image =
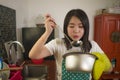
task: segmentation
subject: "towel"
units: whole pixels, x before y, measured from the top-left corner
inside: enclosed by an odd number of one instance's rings
[[[100,76],[101,78],[102,73],[108,71],[111,67],[112,66],[110,61],[108,57],[107,57],[105,53],[93,52],[91,53],[93,54],[99,58],[95,61],[95,63],[93,69],[93,79],[95,80],[99,80]]]

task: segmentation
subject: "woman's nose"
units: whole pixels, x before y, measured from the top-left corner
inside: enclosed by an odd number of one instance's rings
[[[76,27],[72,30],[76,33],[79,32],[79,28]]]

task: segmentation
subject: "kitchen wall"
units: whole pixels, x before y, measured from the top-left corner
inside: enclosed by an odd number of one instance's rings
[[[0,0],[0,4],[6,6],[7,6],[16,10],[16,15],[17,36],[18,41],[21,41],[22,37],[21,39],[21,28],[24,27],[35,27],[36,22],[36,18],[39,16],[43,16],[47,13],[51,14],[55,19],[57,24],[62,28],[63,24],[63,21],[66,14],[70,9],[76,8],[80,8],[84,10],[88,15],[90,22],[90,37],[89,37],[92,41],[93,37],[94,23],[94,17],[96,14],[97,10],[105,8],[112,7],[113,5],[117,0]],[[63,37],[63,35],[60,31],[56,33],[56,36],[59,37]]]
[[[28,11],[27,4],[27,0],[0,0],[0,5],[5,5],[3,6],[9,7],[16,10],[16,27],[17,31],[16,29],[17,33],[17,37],[18,41],[22,42],[21,41],[21,27],[22,27],[26,26],[24,25],[25,23],[24,19],[27,18],[28,13],[27,9]]]

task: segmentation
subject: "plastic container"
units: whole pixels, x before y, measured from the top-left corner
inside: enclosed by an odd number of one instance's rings
[[[22,70],[12,70],[11,69],[10,74],[9,80],[23,80],[23,78],[21,74],[22,72]],[[15,65],[9,65],[9,67],[18,67]]]
[[[23,80],[23,77],[21,75],[21,70],[14,72],[12,78],[11,76],[10,80]],[[12,73],[12,72],[11,71],[11,73]]]

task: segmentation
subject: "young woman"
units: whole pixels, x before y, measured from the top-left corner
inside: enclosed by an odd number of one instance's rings
[[[63,38],[57,38],[53,40],[46,44],[45,44],[52,31],[57,27],[55,22],[53,18],[49,15],[46,15],[45,24],[46,31],[44,33],[38,40],[34,45],[31,50],[29,54],[29,57],[33,59],[38,59],[53,55],[54,55],[55,59],[56,59],[57,71],[57,79],[60,80],[89,80],[91,79],[91,75],[88,73],[77,73],[67,72],[64,66],[65,66],[63,56],[65,54],[71,50],[75,51],[73,50],[81,51],[81,48],[79,47],[71,46],[70,41],[79,41],[79,40],[83,42],[83,47],[84,52],[94,52],[105,53],[102,50],[95,41],[89,41],[88,36],[89,38],[89,22],[88,18],[86,14],[83,10],[79,9],[71,9],[67,14],[64,21],[64,33],[68,36]],[[68,39],[69,37],[69,41]]]

